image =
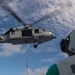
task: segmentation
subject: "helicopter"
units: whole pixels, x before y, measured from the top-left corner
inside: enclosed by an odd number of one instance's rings
[[[16,16],[18,15],[8,6],[7,7],[5,6],[2,7],[7,10],[7,11],[11,13],[12,16],[16,18],[19,22],[21,22],[24,26],[19,27],[15,28],[11,28],[6,32],[4,34],[0,35],[0,43],[10,43],[14,45],[21,44],[25,44],[34,43],[34,48],[37,48],[38,45],[51,40],[55,38],[56,38],[55,34],[46,30],[42,28],[34,28],[30,27],[38,23],[39,22],[44,20],[48,18],[48,16],[44,16],[44,17],[31,24],[26,24],[18,17],[20,16]]]

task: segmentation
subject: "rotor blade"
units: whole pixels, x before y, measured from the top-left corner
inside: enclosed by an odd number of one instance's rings
[[[60,14],[62,14],[62,13],[67,11],[72,8],[73,5],[72,4],[70,1],[65,2],[67,3],[61,3],[56,7],[52,9],[49,9],[52,11],[48,14],[50,15],[47,15],[40,19],[30,25],[30,26],[34,26],[33,25],[45,20],[49,18],[54,17]]]
[[[17,14],[5,3],[3,3],[5,1],[1,2],[0,1],[0,5],[2,3],[2,7],[8,11],[20,22],[24,25],[27,25],[19,18],[21,17],[17,16]]]
[[[47,15],[42,18],[36,21],[29,26],[33,26],[33,25],[45,20],[49,18],[51,18],[51,16]]]

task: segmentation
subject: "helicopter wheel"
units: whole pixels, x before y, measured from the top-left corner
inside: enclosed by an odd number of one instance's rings
[[[38,45],[37,46],[35,43],[34,48],[37,48]]]

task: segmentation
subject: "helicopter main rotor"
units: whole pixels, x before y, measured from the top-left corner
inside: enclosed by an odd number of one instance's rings
[[[66,10],[70,9],[71,6],[72,8],[72,3],[69,1],[65,3],[63,3],[64,8],[61,6],[55,7],[55,10],[51,13],[43,17],[36,21],[31,24],[28,24],[23,21],[14,11],[10,8],[6,1],[7,0],[0,0],[0,6],[1,6],[12,14],[17,20],[23,24],[25,28],[31,27],[32,26],[40,22],[52,17],[53,16],[59,15],[59,13],[65,12],[65,8]],[[59,9],[58,10],[58,8],[59,8]],[[61,10],[60,11],[60,9],[61,9]],[[57,20],[56,19],[56,21],[57,21]],[[59,23],[59,22],[58,21],[58,23]]]
[[[47,15],[32,23],[33,24],[28,24],[22,21],[22,19],[13,11],[5,1],[0,1],[0,5],[5,9],[12,14],[13,17],[14,15],[14,18],[18,19],[16,20],[20,22],[25,26],[23,27],[28,28],[36,24],[49,18],[52,18],[48,15]]]

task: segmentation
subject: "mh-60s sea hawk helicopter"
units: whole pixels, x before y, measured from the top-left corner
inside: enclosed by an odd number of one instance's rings
[[[2,7],[4,8],[8,11],[20,22],[24,25],[23,27],[11,28],[5,33],[1,35],[0,36],[0,43],[11,43],[15,45],[16,44],[21,44],[34,43],[34,48],[37,48],[38,44],[42,44],[41,43],[49,41],[57,37],[53,34],[53,33],[46,30],[42,28],[32,28],[30,27],[36,24],[41,21],[43,21],[43,20],[48,18],[48,15],[46,18],[46,16],[40,19],[32,24],[28,24],[30,25],[24,23],[17,15],[12,9],[11,11],[11,9],[8,5],[7,7],[5,6]]]

